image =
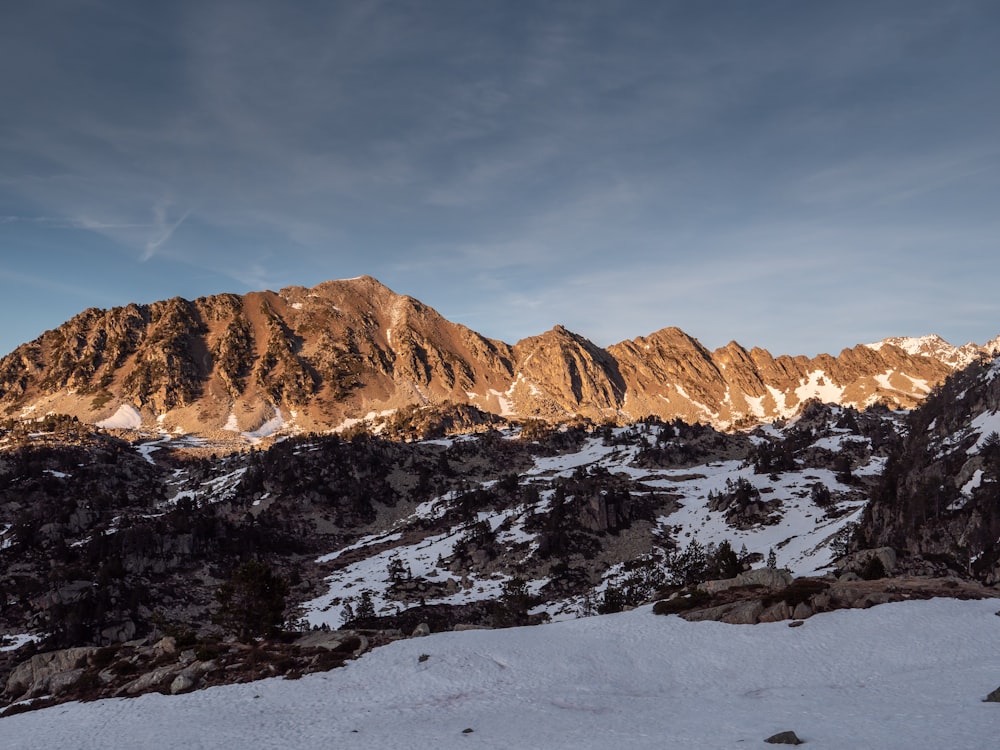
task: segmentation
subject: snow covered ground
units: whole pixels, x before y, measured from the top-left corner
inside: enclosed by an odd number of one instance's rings
[[[997,748],[1000,705],[981,701],[1000,681],[1000,602],[931,600],[820,614],[793,629],[782,623],[740,626],[656,616],[648,609],[519,629],[440,634],[392,643],[341,669],[289,681],[278,679],[216,688],[175,697],[152,694],[137,699],[71,704],[0,719],[0,745],[19,750],[161,748],[322,749],[482,748],[629,749],[770,747],[762,741],[776,732],[793,729],[811,748],[936,750]]]
[[[773,549],[778,565],[800,576],[826,573],[836,556],[830,542],[847,526],[859,518],[865,503],[864,494],[840,482],[831,469],[802,466],[773,475],[757,474],[745,460],[712,461],[679,469],[651,469],[638,467],[632,463],[641,449],[637,437],[651,434],[631,428],[616,428],[613,435],[620,440],[630,434],[632,443],[608,443],[599,435],[587,437],[577,450],[552,456],[534,456],[532,467],[523,472],[523,481],[541,489],[538,502],[529,507],[505,508],[479,513],[475,520],[487,522],[503,544],[524,546],[521,562],[525,562],[539,542],[524,527],[529,516],[547,510],[553,491],[550,482],[571,476],[578,470],[600,468],[678,497],[679,508],[655,519],[660,532],[673,534],[682,548],[695,538],[701,545],[716,545],[728,540],[736,551],[743,547],[764,557]],[[463,578],[463,589],[448,594],[426,595],[427,604],[461,604],[498,597],[510,575],[497,573],[480,578],[471,570],[457,576],[438,562],[449,557],[469,526],[464,522],[454,524],[446,531],[386,548],[386,542],[402,539],[401,528],[419,529],[419,520],[441,517],[454,498],[454,492],[422,504],[387,533],[371,535],[316,559],[319,563],[331,563],[346,552],[371,547],[381,550],[346,566],[335,569],[325,579],[326,592],[303,605],[302,615],[310,624],[337,627],[344,625],[343,603],[368,591],[377,615],[391,615],[403,605],[388,594],[388,565],[395,558],[415,576],[440,583],[450,578]],[[773,501],[781,522],[737,528],[728,522],[723,511],[709,509],[711,492],[724,492],[727,485],[742,478],[760,490],[763,501]],[[583,597],[573,597],[536,608],[559,620],[578,615]],[[810,490],[817,482],[836,495],[838,512],[830,515],[810,498]],[[838,451],[848,439],[860,443],[867,440],[846,430],[836,430],[815,442],[821,447]],[[855,475],[880,472],[885,459],[871,456],[867,464],[855,467]],[[622,572],[620,565],[605,571],[605,580],[590,593],[599,597],[613,577]],[[537,592],[549,579],[540,577],[528,581],[530,591]],[[447,445],[464,437],[429,442]],[[496,483],[492,479],[481,484],[485,487]]]

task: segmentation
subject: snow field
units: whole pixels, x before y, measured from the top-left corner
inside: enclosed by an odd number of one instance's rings
[[[63,705],[0,720],[4,746],[24,750],[70,747],[80,750],[175,747],[263,749],[293,747],[298,749],[533,748],[577,750],[764,747],[763,738],[790,728],[816,749],[984,750],[995,747],[1000,707],[981,700],[1000,683],[1000,621],[997,601],[930,600],[819,614],[795,629],[781,622],[747,626],[691,622],[653,615],[647,606],[631,612],[526,628],[442,634],[396,642],[332,672],[310,675],[295,681],[277,679],[215,688],[180,696],[148,695],[137,699]]]

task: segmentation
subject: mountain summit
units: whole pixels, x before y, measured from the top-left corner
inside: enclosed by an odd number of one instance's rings
[[[577,416],[623,422],[650,415],[706,422],[725,428],[792,416],[808,398],[861,407],[877,402],[912,408],[949,373],[971,361],[986,349],[972,344],[956,349],[939,338],[893,339],[847,349],[835,357],[774,356],[761,348],[745,349],[735,342],[711,352],[677,327],[603,348],[561,326],[512,345],[485,337],[444,317],[414,298],[398,294],[368,276],[243,295],[222,294],[189,301],[179,297],[147,305],[133,304],[108,310],[90,309],[0,359],[0,411],[15,418],[60,411],[101,426],[206,433],[229,431],[258,437],[279,430],[332,430],[408,407],[457,402],[503,417],[563,420]]]

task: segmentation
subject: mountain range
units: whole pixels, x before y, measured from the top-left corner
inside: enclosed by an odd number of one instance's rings
[[[109,310],[89,309],[0,359],[0,412],[15,419],[61,412],[98,426],[256,438],[278,432],[319,432],[340,430],[363,421],[373,423],[404,407],[459,404],[499,418],[566,421],[576,417],[626,424],[647,416],[707,423],[722,429],[750,426],[794,415],[809,398],[862,409],[875,403],[912,408],[950,373],[1000,348],[1000,337],[983,345],[952,346],[938,337],[892,338],[843,350],[838,356],[775,356],[761,348],[746,349],[734,341],[712,352],[679,328],[669,328],[603,348],[561,326],[509,345],[449,321],[415,298],[397,294],[369,276],[280,290],[131,304]]]
[[[998,597],[1000,569],[1000,358],[990,358],[998,342],[954,347],[936,337],[890,339],[815,358],[779,356],[733,343],[712,353],[675,327],[604,349],[561,327],[511,345],[485,338],[367,277],[299,288],[87,311],[0,359],[0,490],[0,716],[61,702],[157,692],[178,693],[281,674],[291,678],[331,669],[377,646],[430,632],[505,627],[618,612],[651,603],[655,614],[744,625],[786,621],[797,627],[815,616],[909,599]],[[277,596],[271,607],[257,596],[233,607],[232,591],[249,577]],[[263,610],[276,618],[250,646],[243,615]],[[234,449],[276,434],[251,450]]]

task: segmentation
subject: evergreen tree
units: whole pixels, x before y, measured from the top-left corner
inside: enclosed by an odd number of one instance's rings
[[[619,587],[609,585],[604,592],[601,601],[597,607],[597,614],[607,614],[621,612],[624,608],[626,604],[625,594]]]
[[[726,579],[736,577],[742,570],[742,566],[738,557],[728,540],[723,540],[716,550],[711,563],[711,574],[720,579]]]
[[[220,607],[212,620],[243,641],[276,634],[284,624],[285,598],[287,594],[287,584],[281,577],[276,575],[265,562],[253,560],[241,564],[215,594]]]
[[[526,582],[517,576],[504,583],[503,593],[494,606],[493,619],[495,627],[508,627],[527,624],[528,620],[528,612],[530,605],[530,597]]]
[[[357,619],[362,620],[374,619],[376,616],[375,608],[371,598],[372,592],[368,590],[364,590],[361,594],[356,613]]]

